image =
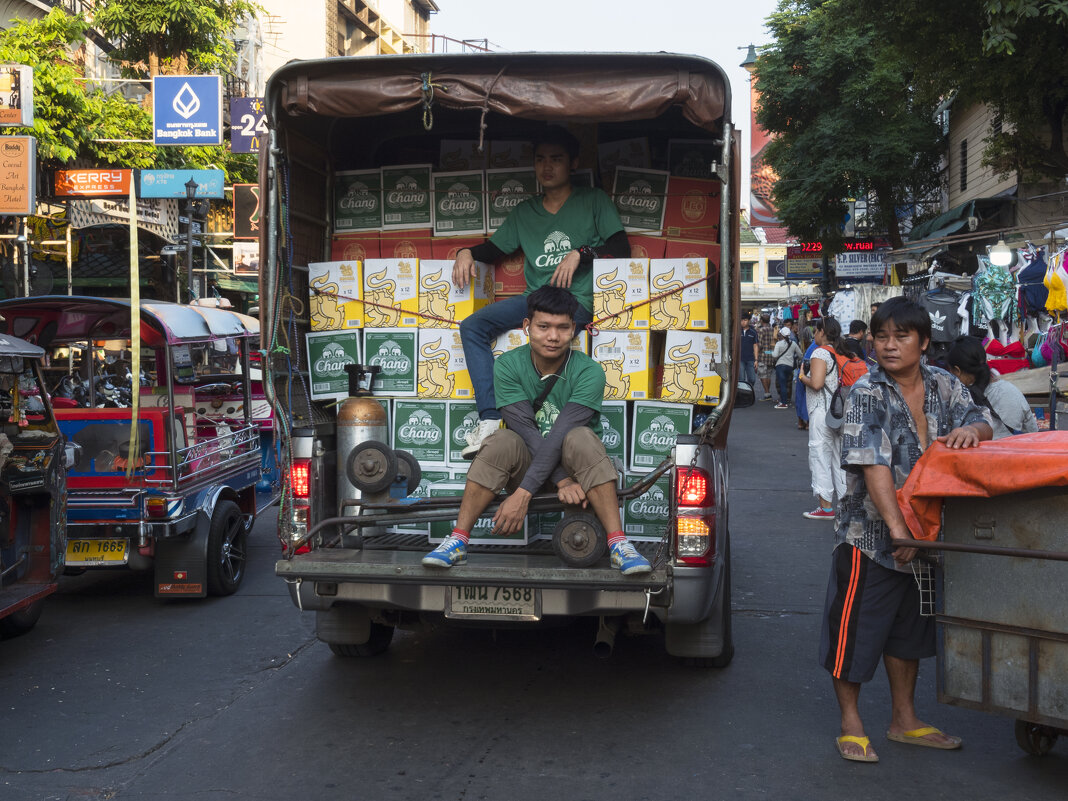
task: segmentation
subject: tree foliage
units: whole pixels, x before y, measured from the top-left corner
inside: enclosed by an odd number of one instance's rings
[[[911,64],[886,42],[873,25],[860,23],[835,0],[782,0],[767,22],[776,39],[759,56],[755,72],[761,97],[756,119],[775,136],[764,155],[779,176],[773,193],[780,216],[794,235],[833,244],[839,239],[846,197],[870,197],[869,213],[895,246],[902,244],[896,212],[937,190],[941,135],[934,122],[933,108],[910,91],[913,80]]]

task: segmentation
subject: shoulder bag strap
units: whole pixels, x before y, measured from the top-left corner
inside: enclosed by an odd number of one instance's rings
[[[560,376],[557,372],[546,377],[543,381],[544,386],[538,396],[532,403],[534,414],[536,415],[544,403],[548,395],[552,390]]]

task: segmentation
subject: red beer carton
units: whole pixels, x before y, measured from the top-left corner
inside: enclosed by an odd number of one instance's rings
[[[718,239],[720,216],[720,183],[714,180],[671,176],[668,181],[668,193],[664,224],[664,236],[714,242]]]
[[[432,237],[430,229],[411,229],[413,230],[383,231],[380,235],[380,258],[393,259],[428,259],[433,258],[431,245]]]
[[[632,258],[650,259],[658,259],[664,257],[667,241],[661,237],[638,235],[629,235],[628,238],[630,245]]]
[[[336,235],[332,238],[331,247],[331,261],[364,261],[368,259],[380,258],[380,234],[376,232]]]

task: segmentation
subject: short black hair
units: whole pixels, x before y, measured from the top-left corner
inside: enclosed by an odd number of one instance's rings
[[[580,150],[580,144],[577,138],[564,127],[557,125],[547,125],[538,132],[533,139],[533,148],[535,152],[540,145],[547,144],[563,146],[570,160],[578,159]]]
[[[546,284],[527,295],[527,318],[532,320],[535,312],[539,312],[556,315],[565,315],[573,320],[578,307],[578,301],[572,293],[566,289]]]
[[[862,345],[858,340],[847,337],[840,340],[837,350],[841,355],[849,355],[863,359],[865,356]]]
[[[855,319],[849,324],[849,334],[852,335],[863,333],[867,331],[868,326],[863,320]]]
[[[870,327],[873,336],[877,336],[884,328],[893,325],[906,331],[916,331],[921,338],[930,341],[932,332],[929,314],[924,308],[903,296],[897,296],[879,304],[876,313],[872,316]]]

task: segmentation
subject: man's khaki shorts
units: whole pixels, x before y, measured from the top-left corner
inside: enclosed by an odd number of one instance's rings
[[[504,489],[511,493],[520,485],[532,461],[531,453],[521,437],[513,431],[502,429],[487,437],[468,471],[467,478],[496,493]],[[561,466],[581,487],[584,492],[607,482],[616,483],[618,474],[598,436],[588,426],[580,426],[570,431],[565,437],[561,451]],[[547,481],[548,490],[555,492],[557,488]]]

